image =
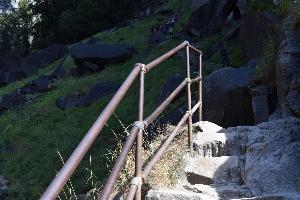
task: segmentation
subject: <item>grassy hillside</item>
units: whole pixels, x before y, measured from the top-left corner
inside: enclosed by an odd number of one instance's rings
[[[19,110],[9,110],[0,116],[0,148],[13,148],[13,152],[5,152],[1,149],[0,164],[0,174],[8,178],[10,182],[9,199],[37,199],[63,164],[58,154],[58,150],[65,160],[80,141],[112,96],[108,96],[89,107],[73,108],[62,111],[55,104],[56,99],[61,96],[71,94],[76,91],[84,89],[100,81],[114,81],[121,84],[136,62],[147,63],[183,41],[171,40],[149,50],[147,42],[152,26],[160,24],[166,18],[162,16],[155,16],[133,22],[128,26],[117,29],[114,33],[102,32],[94,36],[100,41],[111,42],[122,41],[133,45],[136,49],[136,53],[132,59],[122,64],[107,67],[101,73],[84,76],[80,78],[68,77],[55,81],[56,89],[52,91],[39,95],[32,101],[27,103]],[[117,119],[112,117],[96,142],[72,178],[76,193],[83,193],[91,189],[89,184],[85,184],[89,176],[88,168],[94,172],[100,182],[106,178],[109,171],[106,165],[107,160],[105,155],[114,147],[116,140],[112,130],[116,133],[122,135],[124,131]],[[155,107],[161,86],[170,75],[184,72],[184,60],[176,56],[147,74],[145,88],[146,92],[145,115],[149,114]],[[135,84],[114,114],[127,126],[136,120],[137,84]],[[50,74],[55,68],[59,61],[49,66],[44,68],[31,77],[4,87],[0,88],[0,95],[7,94],[24,85],[29,81],[42,75]],[[68,72],[74,67],[72,59],[68,58],[64,67]],[[172,1],[166,5],[175,8],[181,5],[176,1]],[[92,163],[89,162],[89,154],[92,158]]]
[[[55,101],[61,96],[69,95],[77,91],[83,90],[100,81],[113,81],[121,84],[132,69],[135,63],[147,63],[182,42],[185,38],[170,40],[154,47],[149,47],[148,42],[151,27],[159,25],[167,18],[163,16],[151,16],[144,19],[134,21],[125,27],[119,28],[113,32],[106,31],[99,33],[94,36],[100,42],[125,42],[135,46],[136,52],[132,59],[124,63],[107,67],[98,74],[92,74],[77,78],[70,76],[55,81],[56,89],[46,93],[38,94],[34,100],[25,104],[20,110],[9,110],[0,116],[0,175],[7,177],[10,182],[8,199],[37,199],[46,188],[62,165],[61,159],[58,152],[66,159],[81,140],[113,95],[107,96],[96,103],[86,107],[73,108],[62,111],[56,106]],[[137,83],[135,83],[115,113],[116,117],[111,118],[90,151],[72,177],[72,183],[77,194],[85,193],[91,189],[91,182],[86,183],[90,175],[91,169],[96,177],[96,181],[100,183],[104,181],[109,172],[107,156],[109,150],[114,148],[118,140],[114,133],[120,137],[124,136],[124,129],[119,120],[127,127],[136,120],[137,106]],[[145,116],[151,113],[156,106],[161,87],[168,77],[175,73],[185,74],[185,61],[181,56],[176,56],[165,62],[146,75],[145,92]],[[177,31],[183,29],[193,10],[179,0],[170,0],[163,6],[176,10],[181,16],[175,27]],[[42,75],[51,74],[59,62],[57,61],[42,69],[32,76],[28,78],[1,88],[0,95],[7,94],[23,86],[30,81]],[[236,65],[242,63],[240,56],[240,48],[238,44],[233,44],[232,49]],[[220,35],[216,35],[201,41],[202,46],[208,48]],[[63,66],[69,73],[74,67],[73,60],[69,57]],[[209,62],[221,62],[217,52]],[[3,148],[12,148],[13,152],[2,151]],[[205,68],[204,75],[213,70]]]

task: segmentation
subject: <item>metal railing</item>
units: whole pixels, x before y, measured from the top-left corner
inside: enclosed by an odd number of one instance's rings
[[[141,198],[141,188],[154,166],[164,153],[186,121],[188,121],[188,144],[191,151],[192,149],[192,116],[198,109],[199,115],[199,121],[202,121],[202,52],[189,44],[189,42],[185,41],[176,47],[160,57],[146,65],[138,63],[135,66],[124,82],[87,133],[68,159],[62,168],[44,193],[40,199],[43,200],[55,200],[87,152],[90,148],[102,129],[117,107],[135,80],[139,75],[139,92],[138,115],[138,121],[135,122],[124,144],[121,152],[101,193],[100,200],[104,200],[108,199],[119,176],[121,170],[124,165],[127,156],[135,142],[136,146],[135,167],[135,176],[132,180],[130,186],[126,199],[130,200],[134,198],[140,200]],[[185,48],[186,50],[186,78],[165,100],[153,113],[146,118],[144,118],[144,82],[145,74],[155,67],[175,54],[179,51]],[[156,118],[172,101],[183,89],[186,86],[187,91],[188,109],[178,124],[170,135],[160,147],[144,169],[142,169],[142,150],[143,130],[147,128]],[[198,53],[199,53],[199,75],[196,79],[191,79],[190,64],[190,49]],[[199,82],[199,96],[198,102],[192,109],[191,84]]]

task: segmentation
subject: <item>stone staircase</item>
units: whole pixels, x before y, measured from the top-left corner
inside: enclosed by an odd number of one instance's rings
[[[176,186],[170,189],[150,190],[147,194],[146,199],[149,200],[175,199],[184,200],[189,199],[193,200],[240,199],[251,199],[268,200],[285,199],[280,196],[274,196],[254,197],[248,187],[244,182],[245,148],[241,145],[243,138],[230,133],[221,132],[225,129],[209,122],[202,122],[200,123],[194,124],[194,128],[197,128],[201,130],[194,136],[193,143],[193,150],[192,154],[186,155],[186,166],[184,172],[184,176],[180,178]]]

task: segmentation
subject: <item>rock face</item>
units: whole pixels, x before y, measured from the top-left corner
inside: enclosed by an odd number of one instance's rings
[[[20,94],[16,93],[18,92],[14,92],[11,94],[0,96],[0,112],[5,110],[18,107],[22,105],[26,102],[26,97],[24,95]]]
[[[13,52],[9,52],[3,55],[0,59],[0,85],[6,85],[21,79],[22,78],[32,75],[34,71],[52,63],[54,61],[63,57],[67,50],[66,46],[61,44],[57,44],[49,47],[32,53],[25,58],[22,57]]]
[[[32,94],[40,92],[46,92],[51,90],[54,89],[54,84],[52,78],[53,77],[46,76],[42,76],[38,78],[37,79],[32,81],[26,85],[22,88],[20,89],[20,93],[25,94]]]
[[[252,100],[250,90],[249,88],[252,82],[254,74],[254,67],[243,67],[241,68],[223,68],[214,72],[207,77],[204,81],[204,87],[203,92],[204,96],[203,103],[203,116],[205,120],[213,122],[222,126],[227,127],[239,125],[252,125],[254,122],[252,111]]]
[[[31,74],[33,72],[33,68],[31,66],[24,62],[23,58],[13,52],[9,52],[5,54],[0,58],[0,85],[6,85],[22,78],[26,76]]]
[[[8,191],[8,185],[7,187],[8,181],[2,176],[0,176],[0,200],[4,200],[6,195],[7,189]]]
[[[244,51],[244,55],[247,61],[251,59],[257,58],[261,56],[262,54],[264,42],[266,42],[268,38],[274,38],[276,34],[276,26],[278,25],[279,21],[272,13],[268,12],[267,12],[250,11],[247,15],[243,20],[242,26],[240,32],[240,39],[241,45]]]
[[[65,55],[67,51],[67,47],[65,45],[61,44],[54,44],[56,45],[52,45],[47,48],[39,50],[30,54],[30,55],[25,58],[27,64],[34,67],[36,69],[38,69],[53,62],[53,61],[57,60],[61,58]]]
[[[75,107],[87,106],[95,102],[96,102],[103,97],[114,92],[118,89],[119,86],[117,84],[108,82],[100,82],[90,88],[87,92],[81,93],[75,95],[63,97],[58,98],[56,102],[56,103],[58,107],[64,110],[65,109]]]
[[[213,0],[211,1],[199,1],[196,4],[197,9],[193,12],[189,20],[189,26],[190,32],[191,32],[197,35],[202,36],[208,34],[212,34],[221,27],[223,21],[233,12],[236,14],[233,16],[241,16],[237,14],[239,13],[239,8],[235,5],[237,4],[237,0],[229,0],[223,1],[217,0]]]
[[[300,193],[300,171],[299,167],[295,167],[300,164],[300,119],[288,118],[289,119],[279,120],[261,124],[257,127],[253,127],[245,133],[239,133],[243,135],[247,133],[247,146],[245,168],[245,181],[250,188],[252,193],[257,196],[259,195],[293,193]]]
[[[295,116],[300,117],[300,31],[294,30],[296,31],[288,31],[285,33],[285,37],[280,46],[280,50],[277,63],[276,64],[276,75],[278,102],[281,106],[283,110],[283,115],[288,115],[290,114]]]
[[[119,43],[120,44],[107,44],[103,43],[101,44],[79,44],[72,47],[71,51],[71,55],[75,62],[78,67],[76,72],[80,75],[84,74],[88,72],[96,72],[100,71],[104,69],[105,65],[121,62],[128,60],[132,55],[135,49],[131,45]]]
[[[165,83],[162,88],[160,92],[159,100],[158,101],[160,105],[175,89],[182,83],[184,79],[181,75],[177,74],[173,75],[165,82]],[[176,96],[179,97],[180,95],[180,94]]]
[[[251,91],[253,97],[252,98],[252,105],[255,122],[255,124],[268,121],[269,117],[269,111],[268,94],[268,90],[267,86],[257,86],[256,88]]]
[[[194,156],[186,155],[186,166],[184,175],[179,179],[177,184],[171,189],[166,188],[155,190],[150,190],[145,198],[150,200],[171,199],[190,199],[205,200],[209,199],[218,200],[236,199],[283,200],[295,200],[300,198],[300,170],[298,166],[300,162],[300,120],[292,117],[263,123],[253,126],[243,126],[231,128],[226,130],[208,122],[203,122],[193,125],[200,128],[203,132],[198,132],[193,140]],[[211,132],[212,129],[221,132]]]

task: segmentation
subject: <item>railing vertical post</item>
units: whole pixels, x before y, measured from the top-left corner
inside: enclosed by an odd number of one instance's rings
[[[188,143],[189,147],[191,153],[192,151],[192,110],[191,93],[191,84],[190,67],[190,58],[189,56],[190,52],[189,45],[187,45],[186,48],[186,66],[187,84],[187,92],[188,98],[187,96],[188,102],[188,110],[189,114],[188,121]]]
[[[138,119],[140,128],[136,139],[136,155],[135,172],[135,176],[139,178],[142,176],[142,153],[143,133],[143,123],[144,103],[144,79],[146,71],[145,65],[143,64],[139,64],[142,69],[140,73],[139,82],[139,93],[138,112]],[[138,185],[137,188],[135,198],[137,200],[141,200],[141,185]]]
[[[202,87],[203,80],[202,79],[202,52],[199,57],[199,75],[200,79],[199,82],[199,104],[200,102],[199,111],[199,122],[203,120],[202,115],[203,112],[202,111],[203,107],[202,109],[203,104],[202,95],[203,88]]]

